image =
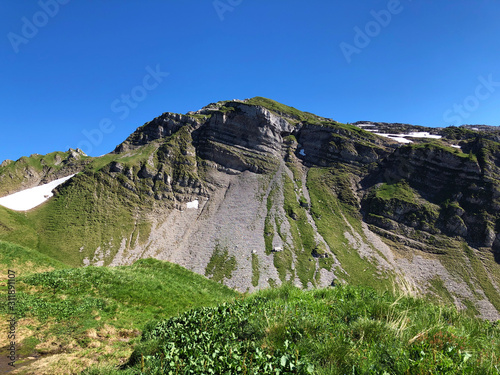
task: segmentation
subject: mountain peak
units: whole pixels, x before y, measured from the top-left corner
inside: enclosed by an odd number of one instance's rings
[[[369,122],[344,124],[261,97],[212,103],[198,111],[180,114],[166,112],[138,128],[111,153],[99,158],[88,158],[77,150],[23,159],[0,168],[0,188],[9,190],[35,186],[45,180],[81,172],[57,189],[56,194],[25,219],[13,221],[5,209],[0,208],[0,239],[24,238],[34,246],[74,265],[125,265],[147,256],[174,262],[241,291],[257,289],[288,282],[307,288],[342,283],[366,284],[384,290],[403,285],[416,285],[423,294],[432,293],[459,306],[473,306],[482,316],[494,319],[500,317],[500,294],[492,285],[484,282],[491,277],[500,286],[500,204],[500,141],[498,132],[459,128],[434,129],[410,125]],[[477,279],[462,276],[477,273]]]

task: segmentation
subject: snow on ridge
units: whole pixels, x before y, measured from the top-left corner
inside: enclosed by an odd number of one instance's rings
[[[428,132],[410,132],[410,133],[406,135],[402,135],[405,136],[419,138],[429,138],[436,139],[440,139],[443,137],[440,135],[435,135],[431,134]]]
[[[55,180],[49,183],[25,190],[0,198],[0,205],[12,210],[19,211],[26,211],[35,208],[43,203],[53,196],[52,191],[57,187],[74,176],[75,174]]]
[[[405,138],[404,138],[402,134],[392,134],[378,133],[374,133],[374,134],[385,137],[391,139],[400,143],[413,143],[412,141]]]
[[[388,138],[401,143],[413,143],[412,141],[406,138],[406,137],[415,138],[423,138],[440,139],[443,137],[439,135],[430,134],[429,132],[411,132],[407,134],[395,134],[377,133],[373,133],[387,138]]]

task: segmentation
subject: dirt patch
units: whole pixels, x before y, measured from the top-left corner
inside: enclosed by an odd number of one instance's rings
[[[14,374],[19,373],[20,370],[23,369],[32,364],[36,361],[43,357],[38,353],[34,353],[25,356],[17,355],[13,366],[9,365],[13,361],[8,357],[10,354],[10,350],[8,346],[0,348],[0,374],[8,374],[6,373]]]

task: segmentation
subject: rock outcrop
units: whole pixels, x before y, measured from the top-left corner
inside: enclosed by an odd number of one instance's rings
[[[366,122],[343,124],[262,98],[213,103],[188,115],[165,113],[140,127],[104,158],[89,158],[77,150],[4,162],[0,167],[0,194],[20,190],[65,175],[82,172],[60,188],[35,220],[42,220],[28,227],[45,229],[26,236],[37,240],[31,245],[82,265],[113,265],[128,264],[146,256],[169,260],[243,291],[266,287],[288,281],[306,288],[330,285],[334,282],[365,283],[382,289],[414,285],[417,293],[430,293],[445,299],[453,296],[453,302],[463,309],[469,301],[486,317],[494,319],[500,306],[500,213],[500,145],[496,128],[455,128],[435,129],[409,125]],[[17,232],[24,234],[12,221],[0,215],[0,238],[13,238]],[[437,276],[447,292],[435,287]],[[427,138],[411,135],[427,133]]]

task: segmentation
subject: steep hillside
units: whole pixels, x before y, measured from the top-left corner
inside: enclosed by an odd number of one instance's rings
[[[126,361],[129,357],[141,331],[149,321],[169,318],[193,308],[206,307],[231,300],[239,294],[228,288],[173,264],[150,259],[143,259],[130,266],[109,268],[99,267],[71,268],[36,251],[0,241],[0,268],[5,276],[8,268],[16,273],[16,338],[16,369],[7,365],[8,344],[7,335],[0,335],[0,373],[13,370],[17,373],[44,375],[78,373],[87,367],[96,363],[117,365]],[[0,328],[2,332],[8,332],[8,321],[11,317],[7,308],[7,283],[4,278],[0,285]]]
[[[5,160],[0,165],[0,197],[7,195],[61,178],[80,172],[84,167],[92,158],[88,157],[79,149],[75,150],[71,149],[66,152],[55,152],[45,155],[34,154],[29,157],[21,157],[18,161]]]
[[[289,281],[304,288],[342,283],[368,285],[381,290],[410,287],[425,295],[446,301],[488,319],[500,319],[500,266],[495,258],[500,250],[499,169],[500,144],[495,129],[479,130],[460,128],[433,129],[401,124],[368,123],[344,124],[258,97],[246,100],[217,102],[185,115],[165,113],[140,127],[111,153],[99,158],[87,159],[77,175],[57,189],[57,194],[45,204],[27,213],[16,213],[0,207],[0,238],[31,247],[73,266],[92,265],[126,265],[147,257],[174,262],[240,291],[259,289]]]
[[[499,332],[494,324],[466,317],[449,308],[444,308],[406,296],[395,297],[389,293],[379,294],[368,288],[347,286],[304,291],[285,285],[280,288],[263,291],[246,298],[212,308],[197,309],[173,318],[150,325],[146,328],[128,363],[120,369],[100,366],[84,371],[85,375],[100,374],[114,375],[123,374],[193,373],[236,374],[383,374],[498,374]]]

